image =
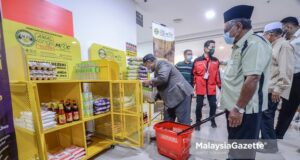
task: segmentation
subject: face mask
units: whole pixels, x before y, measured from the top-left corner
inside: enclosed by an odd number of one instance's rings
[[[235,39],[234,37],[231,37],[229,32],[226,32],[224,35],[224,39],[227,44],[233,44]]]
[[[209,50],[209,55],[212,56],[214,54],[215,50],[214,48],[213,48]]]
[[[191,62],[193,57],[192,55],[188,55],[186,59],[187,59],[187,61]]]

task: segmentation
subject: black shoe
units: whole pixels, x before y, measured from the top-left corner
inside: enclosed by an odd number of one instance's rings
[[[215,122],[214,121],[211,125],[212,128],[217,128],[217,126]]]
[[[196,131],[200,131],[200,126],[196,126],[195,129]]]
[[[257,152],[262,153],[277,153],[278,152],[278,148],[276,147],[272,148],[270,148],[266,149],[268,148],[260,149],[256,150]]]

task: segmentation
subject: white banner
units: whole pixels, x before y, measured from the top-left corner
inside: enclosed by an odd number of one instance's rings
[[[154,55],[158,58],[166,59],[172,63],[174,63],[175,44],[175,36],[174,29],[156,23],[152,23],[152,29],[153,41],[153,45]]]
[[[152,23],[152,31],[153,37],[161,40],[170,41],[174,41],[175,39],[174,28],[169,28],[156,23]]]

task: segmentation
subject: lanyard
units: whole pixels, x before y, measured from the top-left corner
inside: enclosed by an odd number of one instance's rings
[[[208,73],[210,66],[210,59],[207,63],[207,65],[205,65],[206,72]],[[207,66],[207,67],[206,68],[206,66]]]

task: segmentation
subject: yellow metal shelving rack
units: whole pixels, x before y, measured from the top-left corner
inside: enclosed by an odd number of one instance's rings
[[[55,152],[72,145],[76,145],[85,148],[86,154],[84,159],[88,159],[109,148],[115,144],[119,144],[136,147],[143,147],[143,136],[142,89],[139,81],[115,80],[99,81],[95,80],[89,81],[76,81],[43,81],[21,82],[10,82],[14,118],[20,117],[20,113],[24,111],[31,111],[33,116],[33,120],[35,131],[31,131],[21,126],[16,126],[16,134],[18,146],[18,153],[21,160],[38,159],[47,160],[47,153]],[[42,127],[40,111],[41,111],[40,104],[43,102],[49,102],[55,100],[69,99],[77,100],[80,114],[80,120],[62,125],[58,125],[53,128],[45,130]],[[92,94],[110,98],[111,108],[109,112],[102,114],[84,118],[82,93],[83,83],[90,83]],[[94,120],[95,124],[95,130],[96,134],[92,137],[93,143],[88,146],[86,142],[86,122]],[[128,106],[127,100],[131,97],[131,104]]]

